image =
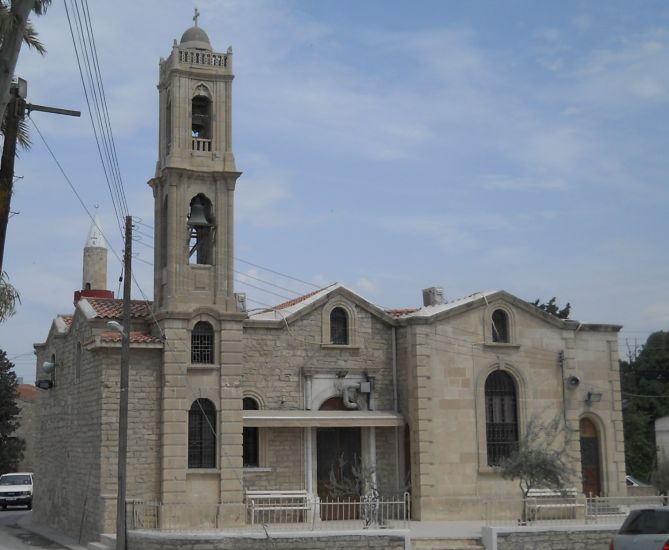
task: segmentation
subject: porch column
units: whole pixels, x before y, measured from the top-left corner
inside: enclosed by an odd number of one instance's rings
[[[371,481],[374,487],[378,489],[377,483],[376,462],[376,448],[375,427],[368,427],[368,442],[369,446],[368,448],[369,464],[371,472]]]
[[[306,489],[309,494],[313,496],[314,495],[313,488],[313,438],[313,429],[309,427],[305,427],[305,462],[306,466],[305,470],[306,482]]]

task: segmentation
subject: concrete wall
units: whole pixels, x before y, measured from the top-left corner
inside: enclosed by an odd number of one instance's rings
[[[373,533],[357,534],[310,533],[303,536],[278,534],[269,539],[263,534],[254,536],[249,535],[234,537],[186,534],[182,535],[171,533],[161,534],[142,531],[129,532],[128,541],[128,550],[261,550],[266,548],[270,550],[328,550],[332,548],[394,550],[405,550],[405,535],[379,534]]]

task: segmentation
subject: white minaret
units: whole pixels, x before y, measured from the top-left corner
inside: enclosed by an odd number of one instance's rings
[[[107,290],[107,247],[101,229],[99,218],[96,214],[89,231],[83,254],[83,266],[82,291],[99,290]]]

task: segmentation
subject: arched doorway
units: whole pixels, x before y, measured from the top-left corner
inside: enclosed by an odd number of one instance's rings
[[[338,483],[345,479],[353,477],[353,465],[361,462],[361,429],[357,427],[324,427],[317,429],[317,495],[322,499],[332,498],[333,496],[330,484],[331,471]],[[319,410],[347,410],[340,397],[333,397],[324,402]],[[345,495],[351,498],[355,495]]]
[[[585,495],[601,496],[601,472],[600,449],[598,431],[594,422],[588,418],[582,418],[580,421],[580,442],[583,491]]]

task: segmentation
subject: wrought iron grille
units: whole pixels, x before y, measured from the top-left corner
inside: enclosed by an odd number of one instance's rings
[[[189,412],[188,439],[188,468],[216,468],[216,412],[215,407],[212,402],[207,399],[199,399],[193,402]]]
[[[486,417],[486,437],[488,465],[493,466],[498,464],[505,458],[509,456],[517,444],[518,438],[518,428],[516,406],[516,392],[514,382],[510,375],[503,371],[499,370],[490,374],[487,379],[485,385]]]
[[[191,363],[212,364],[214,356],[214,337],[213,330],[210,324],[205,322],[198,322],[193,329],[191,336]]]
[[[342,345],[348,345],[348,317],[344,309],[338,307],[333,309],[330,315],[331,344]]]

